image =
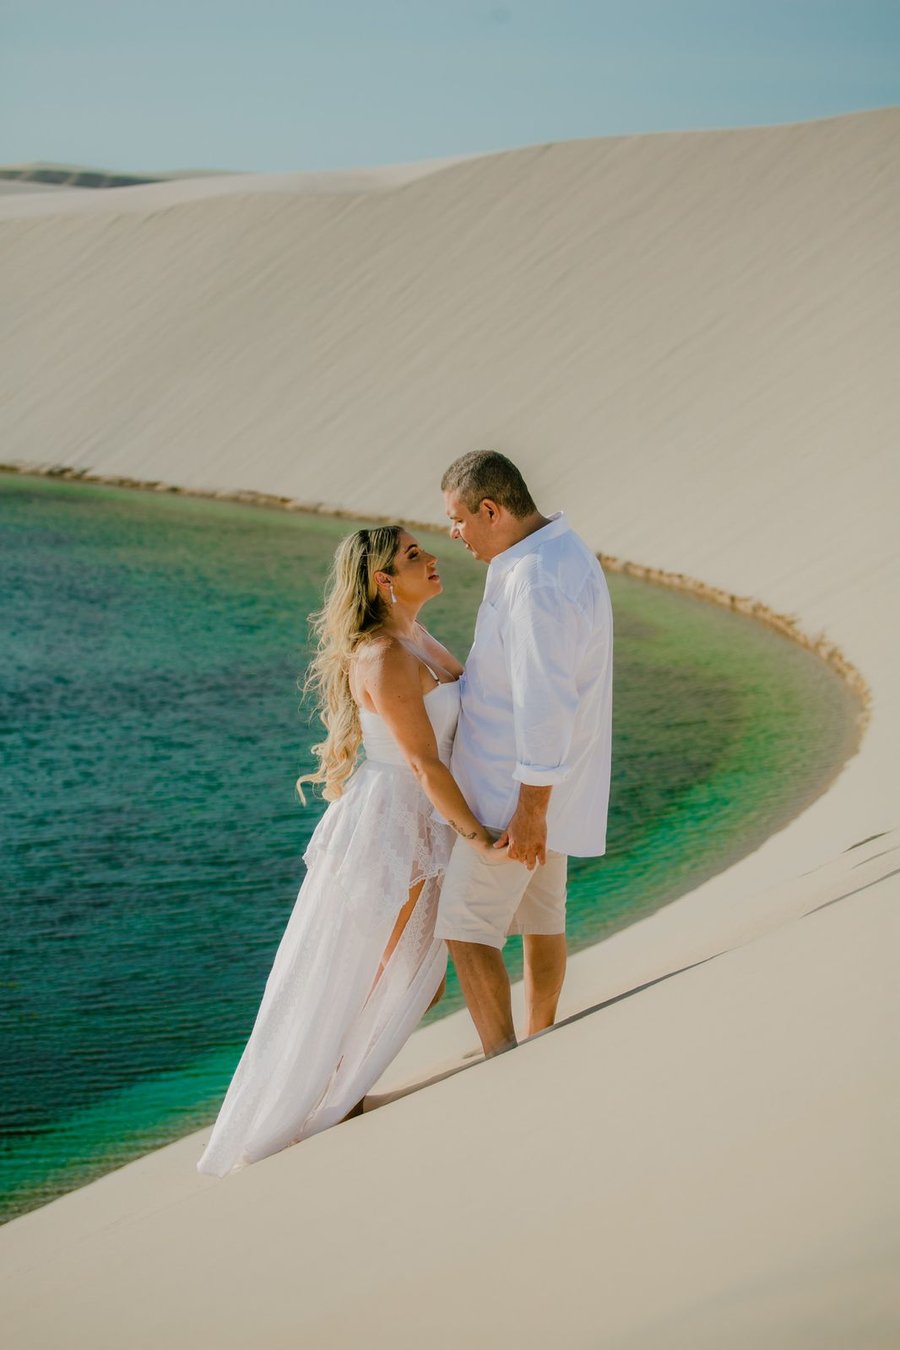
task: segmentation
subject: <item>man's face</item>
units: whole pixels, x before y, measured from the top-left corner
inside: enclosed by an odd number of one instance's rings
[[[488,562],[501,550],[496,545],[492,523],[493,517],[486,503],[482,503],[476,512],[470,512],[457,492],[444,492],[445,509],[451,525],[450,534],[452,539],[461,541],[470,553],[481,561]]]

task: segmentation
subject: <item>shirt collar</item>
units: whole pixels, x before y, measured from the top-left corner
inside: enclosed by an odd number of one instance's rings
[[[538,549],[543,543],[570,530],[564,511],[558,511],[549,517],[546,525],[528,535],[518,542],[494,557],[489,564],[488,572],[491,579],[502,575],[521,558]]]

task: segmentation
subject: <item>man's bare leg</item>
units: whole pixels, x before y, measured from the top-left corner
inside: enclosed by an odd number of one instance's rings
[[[500,951],[488,945],[450,940],[448,944],[467,1005],[480,1037],[485,1055],[489,1057],[513,1048],[517,1044],[513,1025],[509,977]]]
[[[524,985],[527,1019],[527,1034],[531,1036],[553,1025],[566,970],[567,950],[565,934],[551,935],[538,935],[530,934],[523,937],[524,975]]]

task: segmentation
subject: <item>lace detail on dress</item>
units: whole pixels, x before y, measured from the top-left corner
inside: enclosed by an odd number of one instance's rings
[[[423,879],[443,873],[455,839],[451,828],[433,819],[432,808],[411,772],[400,767],[365,762],[358,770],[344,796],[324,816],[304,855],[308,868],[320,863],[329,869],[361,926],[380,925],[385,917],[394,917],[407,899],[409,890]]]
[[[395,915],[406,901],[409,890],[422,879],[443,873],[456,837],[450,827],[434,819],[433,809],[380,717],[363,709],[364,746],[367,757],[350,780],[342,797],[329,807],[313,835],[303,858],[309,867],[320,855],[329,855],[334,876],[356,912],[358,922],[380,924],[386,915]],[[449,762],[459,705],[458,685],[443,684],[431,690],[425,704],[435,729],[442,760]]]

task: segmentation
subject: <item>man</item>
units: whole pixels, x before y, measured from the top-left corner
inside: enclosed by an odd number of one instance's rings
[[[443,883],[436,933],[447,940],[466,1001],[488,1057],[515,1046],[509,979],[501,953],[508,933],[522,933],[528,1036],[553,1025],[566,966],[565,910],[567,857],[604,854],[611,759],[612,613],[605,578],[596,557],[568,525],[562,511],[548,518],[539,512],[517,467],[496,451],[466,453],[447,469],[441,484],[452,535],[489,567],[473,645],[461,684],[461,712],[450,768],[476,816],[497,835],[496,859],[479,855],[461,839],[456,842]]]

